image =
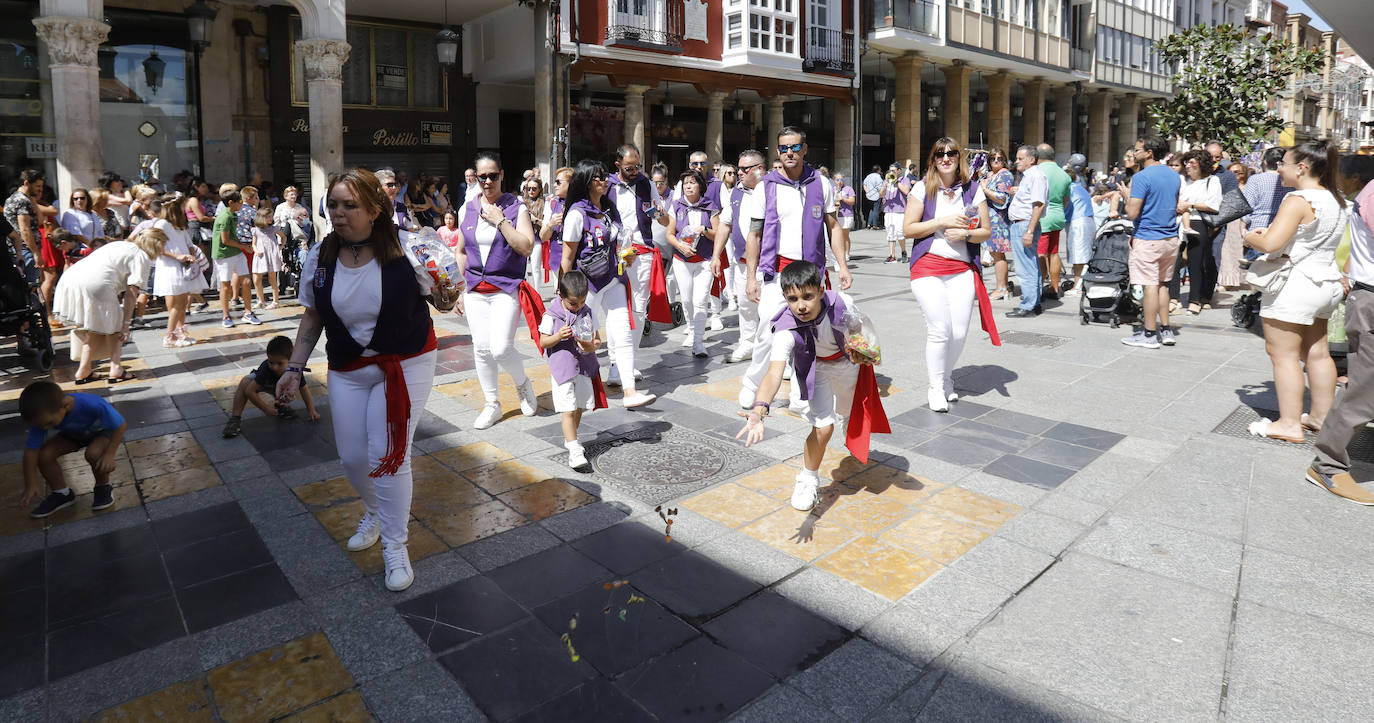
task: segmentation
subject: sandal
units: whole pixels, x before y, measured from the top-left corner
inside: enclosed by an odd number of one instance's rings
[[[84,385],[96,381],[97,376],[93,370],[90,374],[83,378],[74,379],[73,383],[76,385]]]
[[[126,369],[121,368],[121,375],[113,377],[108,377],[107,382],[111,385],[117,384],[124,381],[136,379],[136,375]]]
[[[1169,313],[1176,313],[1182,307],[1181,302],[1175,299],[1171,299],[1169,303]]]
[[[990,300],[1002,300],[1007,298],[1008,292],[1007,288],[997,288],[990,296]]]
[[[1292,437],[1269,434],[1268,428],[1272,421],[1266,418],[1262,418],[1257,421],[1253,422],[1248,425],[1247,430],[1251,435],[1295,444],[1306,444],[1305,437]]]
[[[1313,422],[1309,414],[1305,413],[1301,415],[1301,426],[1306,430],[1318,434],[1321,432],[1322,426]]]
[[[1202,308],[1200,304],[1195,302],[1193,302],[1188,305],[1188,313],[1194,315],[1199,314]]]

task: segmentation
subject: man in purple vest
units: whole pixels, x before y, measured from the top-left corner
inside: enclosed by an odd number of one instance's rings
[[[748,298],[758,303],[759,319],[772,319],[787,305],[776,276],[789,262],[805,260],[822,269],[826,268],[828,242],[834,254],[840,290],[848,290],[852,282],[843,247],[843,236],[839,229],[834,183],[804,161],[807,151],[805,131],[788,125],[777,135],[777,148],[782,168],[766,175],[755,189],[750,200],[749,216],[751,220],[746,245]],[[752,407],[756,391],[767,373],[773,332],[769,324],[759,323],[751,365],[743,380],[739,401],[742,408]],[[805,407],[794,383],[791,403],[794,410]]]
[[[663,202],[650,178],[642,172],[640,150],[633,144],[625,144],[617,149],[616,173],[608,178],[608,194],[618,211],[622,222],[619,247],[627,265],[626,271],[630,285],[635,328],[640,328],[646,323],[653,259],[639,257],[652,254],[654,249],[652,224],[657,223],[667,225],[667,215],[663,210]],[[613,364],[606,383],[610,386],[620,386],[620,370]],[[638,348],[643,338],[643,334],[631,334],[634,344]],[[607,339],[610,358],[615,359],[613,339]],[[633,370],[636,382],[642,379],[642,374],[637,370]]]
[[[722,257],[728,258],[729,269],[725,273],[733,277],[733,287],[739,313],[739,342],[727,357],[727,362],[734,363],[752,359],[759,320],[758,305],[746,295],[748,270],[746,249],[752,193],[764,174],[764,156],[757,150],[746,150],[740,154],[738,161],[738,182],[730,192],[719,216],[712,265],[713,275],[718,274],[723,266]]]

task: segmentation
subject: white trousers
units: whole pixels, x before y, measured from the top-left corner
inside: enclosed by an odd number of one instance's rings
[[[588,294],[587,304],[601,321],[600,325],[608,346],[608,353],[612,362],[621,373],[622,383],[628,386],[634,385],[633,376],[636,348],[632,338],[636,334],[630,327],[630,309],[627,305],[625,286],[618,278],[599,290]],[[629,376],[625,375],[625,370],[631,370]]]
[[[925,317],[927,325],[927,336],[925,348],[926,360],[930,388],[944,392],[948,390],[953,370],[964,345],[975,302],[975,279],[972,271],[947,276],[918,278],[911,281],[912,292]]]
[[[704,342],[704,333],[708,310],[708,301],[713,280],[711,273],[709,261],[687,262],[675,256],[673,260],[674,275],[678,280],[683,299],[684,312],[687,319],[689,332],[694,343]]]
[[[773,318],[787,306],[776,275],[771,282],[760,282],[760,299],[757,307],[758,322],[754,340],[754,352],[748,369],[742,381],[743,388],[752,391],[758,390],[770,367],[773,335],[771,327]],[[794,408],[801,405],[800,384],[795,380],[790,384],[789,401]]]
[[[467,319],[472,338],[475,368],[486,402],[497,402],[499,370],[504,369],[517,387],[528,379],[523,366],[523,358],[514,345],[515,333],[522,314],[517,294],[503,292],[488,294],[466,292],[464,296],[464,313]]]
[[[754,343],[759,324],[759,305],[750,301],[746,292],[748,283],[747,265],[742,262],[733,264],[726,277],[733,280],[734,296],[738,305],[739,333],[739,349],[750,348]]]
[[[650,297],[651,277],[654,261],[652,254],[638,255],[635,261],[626,269],[630,283],[635,329],[642,331],[647,315],[647,309]],[[607,352],[613,363],[616,358],[616,343],[614,338],[607,338]],[[631,343],[635,349],[639,348],[643,338],[642,333],[630,333]],[[622,372],[617,365],[617,372]]]
[[[372,478],[369,473],[387,453],[385,375],[380,367],[371,365],[349,372],[329,371],[327,378],[331,414],[336,444],[346,476],[363,501],[366,509],[380,519],[382,541],[389,545],[403,545],[407,542],[412,493],[411,444],[433,382],[437,353],[429,352],[402,362],[410,403],[410,420],[407,432],[407,453],[404,461],[395,474]]]

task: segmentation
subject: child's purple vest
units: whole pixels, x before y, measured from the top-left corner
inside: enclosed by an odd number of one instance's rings
[[[354,339],[333,308],[331,295],[337,261],[333,264],[319,266],[314,279],[316,309],[323,320],[326,332],[326,353],[330,367],[335,368],[349,364],[359,357],[366,348],[381,354],[411,355],[418,352],[428,343],[432,322],[413,267],[404,255],[381,268],[382,300],[373,336],[364,346]]]
[[[506,293],[514,293],[524,280],[527,260],[510,247],[498,229],[485,261],[483,261],[477,241],[477,226],[480,220],[481,205],[484,199],[479,193],[468,202],[464,210],[464,222],[459,226],[463,236],[467,260],[465,278],[469,291],[485,280]],[[506,192],[495,202],[504,215],[514,225],[517,221],[521,205],[519,198]]]
[[[620,220],[615,206],[607,200],[607,208],[603,210],[591,204],[590,200],[584,199],[575,203],[568,213],[581,212],[584,217],[582,236],[578,243],[578,260],[583,260],[597,253],[605,246],[610,246],[608,267],[596,274],[588,273],[588,281],[593,291],[598,291],[618,278],[618,265],[616,256],[618,249],[618,227]],[[584,271],[588,269],[580,263],[576,266]]]
[[[711,219],[712,210],[706,199],[702,196],[695,205],[689,205],[684,198],[677,201],[674,207],[676,229],[679,233],[690,225],[695,225],[692,221],[692,212],[698,212],[703,215],[706,230],[712,226]],[[695,249],[697,255],[709,260],[713,252],[714,246],[714,236],[707,231],[702,231],[696,238]],[[686,261],[688,258],[675,248],[674,253],[675,257]]]
[[[652,244],[653,237],[652,224],[648,211],[653,207],[652,200],[653,186],[651,180],[641,172],[637,177],[627,182],[622,180],[619,174],[610,175],[608,192],[614,204],[619,193],[633,193],[636,199],[636,208],[635,221],[642,238],[641,243]],[[621,219],[624,223],[629,224],[631,219]]]
[[[933,243],[934,237],[933,234],[916,241],[913,245],[910,258],[910,266],[914,266],[919,258],[928,253]],[[927,195],[924,202],[922,217],[917,221],[933,219],[936,211],[936,197],[932,195]],[[979,187],[977,183],[969,181],[964,184],[962,195],[963,207],[969,207]],[[925,188],[923,183],[921,189]],[[937,194],[941,192],[937,190]]]
[[[731,225],[731,231],[732,255],[730,259],[731,263],[744,258],[746,253],[747,234],[750,229],[744,228],[740,218],[740,209],[747,195],[752,193],[751,189],[746,189],[743,183],[738,183],[732,191],[729,201],[731,206],[733,223]]]
[[[823,315],[828,319],[837,345],[843,353],[845,345],[843,319],[847,307],[838,292],[826,291],[823,296],[825,307],[812,322],[803,322],[795,316],[789,307],[784,307],[772,320],[772,332],[791,331],[795,341],[793,349],[794,380],[802,379],[801,398],[808,401],[814,392],[814,379],[816,356],[816,330]]]
[[[758,267],[763,273],[766,280],[771,280],[777,271],[781,228],[777,207],[777,186],[781,184],[798,189],[802,194],[801,244],[803,259],[824,270],[826,261],[826,234],[824,200],[824,187],[829,181],[820,175],[813,167],[805,165],[800,180],[794,182],[780,171],[773,171],[766,175],[762,181],[765,198],[765,209]]]
[[[575,339],[569,339],[560,342],[547,350],[547,359],[551,374],[556,383],[561,384],[568,382],[580,374],[594,379],[599,373],[599,366],[596,355],[581,352]],[[585,305],[575,314],[566,310],[560,298],[554,298],[545,309],[545,314],[555,319],[554,333],[558,332],[564,325],[573,325],[577,319],[592,314],[590,307]]]

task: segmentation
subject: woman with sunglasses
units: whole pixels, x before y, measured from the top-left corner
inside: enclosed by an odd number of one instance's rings
[[[562,233],[568,186],[574,170],[568,167],[563,167],[554,172],[553,192],[545,199],[541,216],[543,220],[539,235],[542,248],[541,264],[543,268],[544,284],[550,281],[550,272],[561,273],[560,269],[562,258]]]
[[[635,346],[632,342],[631,300],[629,282],[618,255],[621,220],[614,204],[608,199],[609,175],[599,160],[580,161],[567,184],[567,208],[563,220],[561,270],[565,272],[577,268],[587,276],[590,290],[586,303],[605,320],[603,327],[614,340],[614,364],[621,369],[634,370]],[[630,408],[646,405],[655,399],[655,395],[638,392],[633,374],[622,375],[623,407]]]
[[[911,256],[911,288],[927,322],[926,361],[929,381],[928,402],[931,411],[948,412],[948,402],[957,400],[951,376],[963,347],[976,297],[983,327],[991,336],[994,345],[1001,345],[992,317],[990,301],[981,277],[979,245],[991,236],[991,221],[983,188],[973,180],[958,141],[945,136],[936,141],[930,153],[925,180],[912,189],[905,213],[904,235],[915,239]]]
[[[531,216],[531,220],[536,236],[540,235],[543,224],[545,207],[543,189],[543,184],[536,179],[528,179],[523,183],[521,196],[524,203]]]
[[[707,298],[711,292],[712,278],[709,260],[714,250],[714,220],[716,213],[712,211],[707,200],[702,196],[707,183],[699,171],[689,170],[681,175],[682,196],[675,201],[668,219],[667,240],[674,250],[673,271],[682,293],[688,325],[684,346],[690,345],[696,358],[707,358],[704,340],[707,311]]]
[[[994,146],[988,153],[988,173],[984,175],[980,185],[989,206],[989,216],[991,223],[990,236],[987,242],[994,264],[996,287],[990,298],[994,300],[1004,299],[1009,293],[1009,267],[1006,255],[1011,252],[1010,221],[1007,211],[1012,195],[1011,190],[1015,183],[1015,178],[1009,166],[1005,150]]]
[[[537,398],[524,368],[522,356],[515,347],[516,327],[522,311],[531,331],[538,341],[537,325],[542,306],[537,293],[524,279],[535,238],[529,214],[518,196],[500,191],[504,176],[499,157],[492,151],[477,154],[474,165],[480,190],[459,209],[458,224],[463,240],[455,249],[459,268],[463,270],[467,288],[463,296],[464,307],[472,337],[477,374],[485,399],[485,405],[474,422],[474,428],[480,430],[493,426],[503,416],[498,394],[499,371],[505,369],[516,387],[523,416],[534,416],[538,409]]]

